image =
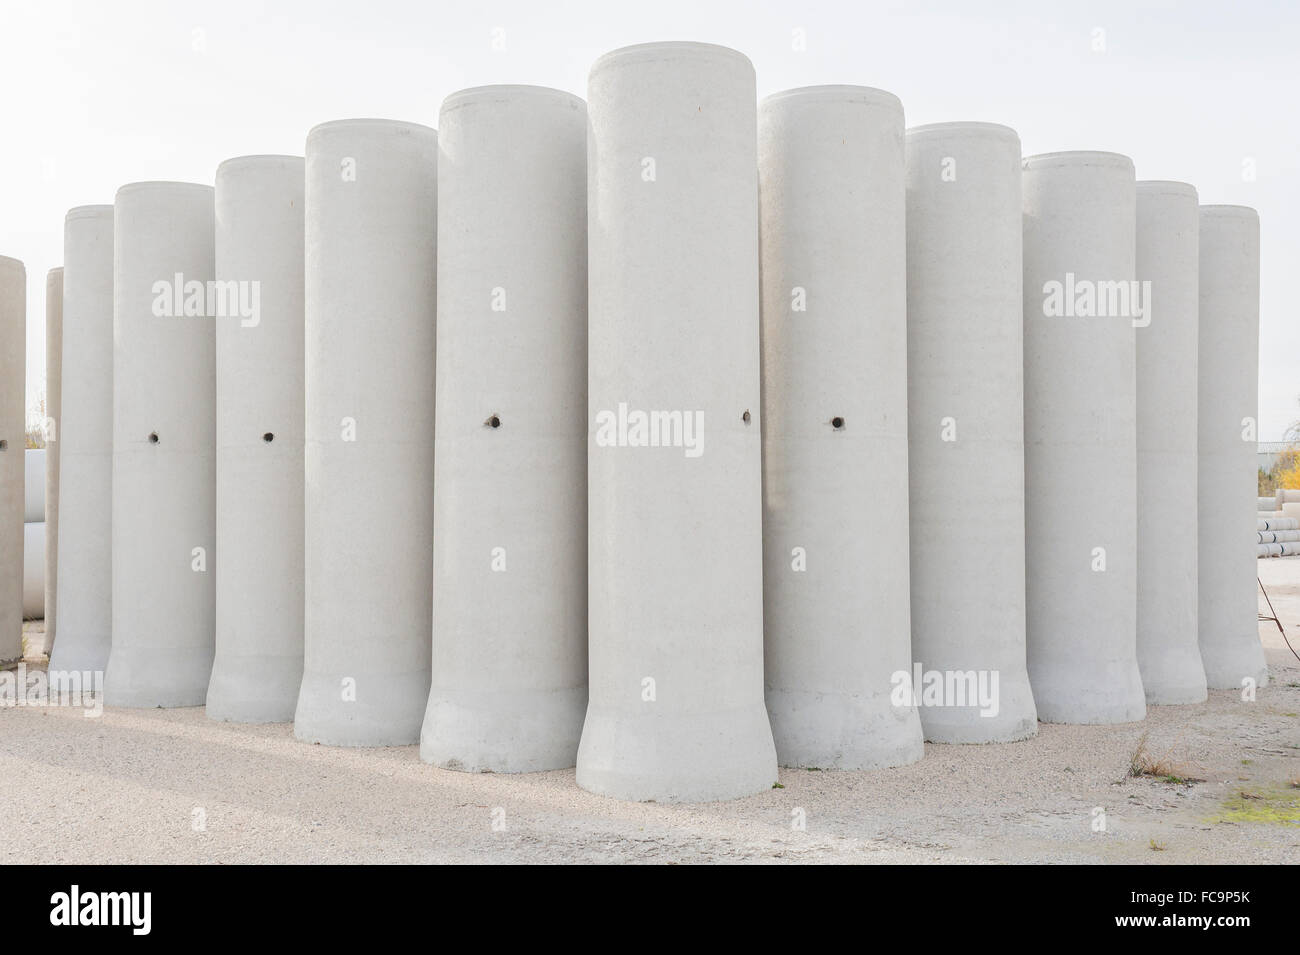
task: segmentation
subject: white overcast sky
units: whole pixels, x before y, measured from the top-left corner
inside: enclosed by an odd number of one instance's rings
[[[1198,186],[1202,202],[1247,204],[1259,209],[1262,225],[1261,440],[1278,439],[1300,412],[1300,324],[1288,285],[1300,269],[1300,5],[1286,2],[756,2],[572,0],[563,3],[381,0],[170,2],[0,2],[0,253],[24,260],[28,271],[28,400],[44,388],[44,290],[46,270],[61,263],[63,213],[75,204],[110,203],[119,184],[148,178],[210,182],[222,159],[250,153],[301,153],[308,128],[327,119],[378,115],[435,125],[441,99],[461,87],[497,83],[545,84],[584,95],[588,67],[599,54],[622,45],[670,38],[716,42],[743,50],[756,64],[759,96],[788,87],[827,83],[863,84],[893,91],[903,100],[909,125],[952,120],[995,120],[1018,129],[1026,154],[1063,149],[1109,149],[1133,156],[1139,178],[1186,180]],[[806,52],[791,49],[796,28],[807,34]],[[1245,182],[1241,168],[1249,157],[1258,178]],[[1092,50],[1096,29],[1104,31],[1105,52]],[[506,50],[493,50],[494,30],[503,30]]]

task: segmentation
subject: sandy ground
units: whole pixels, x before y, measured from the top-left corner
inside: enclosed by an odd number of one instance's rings
[[[579,791],[572,770],[524,776],[466,775],[422,765],[416,747],[348,751],[298,743],[287,725],[249,727],[208,721],[203,710],[108,710],[98,719],[69,708],[0,707],[0,863],[495,862],[859,862],[1300,863],[1300,766],[1300,665],[1272,623],[1260,623],[1273,682],[1248,703],[1235,691],[1214,691],[1205,705],[1153,708],[1143,723],[1109,727],[1041,725],[1038,737],[1021,743],[968,747],[928,744],[923,762],[877,772],[781,771],[779,788],[736,802],[677,806],[621,803]],[[1260,574],[1294,646],[1300,651],[1300,557],[1260,560]],[[1144,733],[1151,754],[1166,757],[1191,783],[1125,778],[1129,760]],[[43,633],[30,624],[29,657],[39,663]]]

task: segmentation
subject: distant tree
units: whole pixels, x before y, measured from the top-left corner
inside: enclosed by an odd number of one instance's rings
[[[26,448],[31,449],[45,448],[46,401],[43,392],[38,398],[34,411],[28,414],[26,424]]]

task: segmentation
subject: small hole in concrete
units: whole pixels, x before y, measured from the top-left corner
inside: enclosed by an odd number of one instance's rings
[[[843,430],[845,422],[843,417],[837,416],[831,419],[831,424],[835,430]]]
[[[7,440],[0,440],[0,451],[6,450],[8,446]]]
[[[745,424],[749,424],[751,420],[751,413],[747,410],[742,413],[742,420]]]
[[[501,423],[499,416],[495,415],[490,416],[485,423],[490,427],[495,429],[500,427]]]
[[[151,432],[148,439],[151,444],[155,444],[159,443],[159,437],[157,432]]]
[[[274,433],[268,432],[263,434],[263,441],[267,443],[271,443],[274,439]]]

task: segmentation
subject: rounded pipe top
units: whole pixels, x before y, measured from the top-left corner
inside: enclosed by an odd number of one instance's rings
[[[1132,158],[1122,154],[1104,151],[1087,151],[1081,150],[1043,153],[1025,157],[1022,162],[1022,169],[1064,167],[1070,166],[1081,167],[1102,167],[1134,170]]]
[[[597,58],[589,72],[593,74],[618,60],[629,58],[652,59],[662,59],[728,60],[743,63],[752,73],[753,69],[752,61],[744,54],[727,46],[693,41],[659,41],[625,46],[606,53]]]
[[[1258,212],[1252,207],[1228,204],[1208,204],[1200,206],[1200,215],[1205,216],[1259,220]]]
[[[551,87],[523,84],[501,84],[470,87],[453,92],[444,98],[439,113],[445,112],[466,102],[474,100],[529,97],[540,98],[553,98],[585,106],[585,101],[581,97],[566,91]]]
[[[1136,184],[1139,193],[1154,196],[1169,196],[1186,197],[1195,200],[1198,196],[1195,186],[1185,182],[1168,180],[1139,180]]]
[[[47,279],[56,275],[57,274],[61,274],[64,270],[64,266],[57,266],[49,269],[47,273]]]
[[[229,158],[221,162],[217,168],[218,174],[224,168],[240,165],[247,165],[277,162],[288,162],[300,164],[304,164],[304,158],[300,156],[277,154],[253,154]]]
[[[308,141],[317,136],[326,132],[351,128],[379,127],[406,131],[419,134],[431,134],[436,135],[436,129],[422,124],[407,121],[382,118],[368,118],[363,117],[333,120],[318,124],[310,129],[307,136]]]
[[[902,101],[894,94],[877,88],[858,85],[842,84],[828,84],[793,88],[777,92],[763,98],[760,105],[765,106],[786,99],[808,99],[859,102],[869,105],[881,105],[901,113],[903,109]]]
[[[25,273],[25,266],[23,262],[18,259],[0,255],[0,266],[9,269],[13,269]]]
[[[65,217],[65,221],[69,221],[84,218],[112,218],[114,209],[112,204],[95,204],[74,207],[68,210]]]
[[[979,121],[951,121],[915,126],[907,129],[906,134],[909,138],[933,135],[946,135],[969,134],[1019,141],[1019,136],[1016,130],[1003,124]]]
[[[209,185],[196,183],[175,181],[139,181],[122,185],[117,191],[116,197],[120,198],[123,194],[136,191],[149,190],[188,191],[201,190],[209,192],[213,192],[213,187]]]

